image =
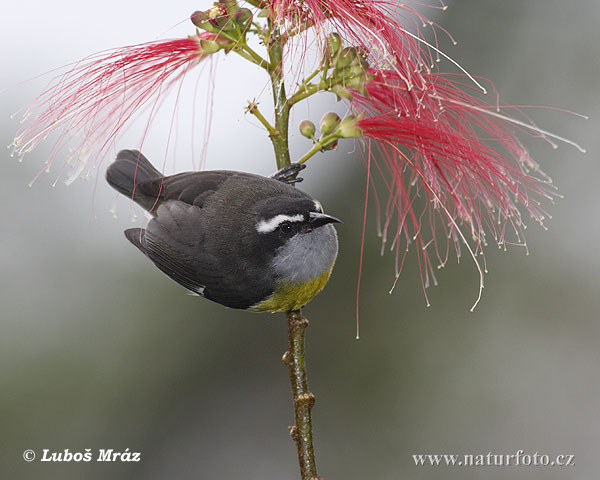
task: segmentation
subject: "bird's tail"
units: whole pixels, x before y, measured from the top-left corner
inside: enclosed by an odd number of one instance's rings
[[[157,195],[150,195],[138,187],[145,182],[162,178],[162,173],[152,166],[148,159],[140,152],[136,150],[121,150],[117,155],[116,159],[108,168],[106,172],[106,179],[109,184],[119,192],[135,201],[147,210],[150,210],[156,203],[157,199]]]

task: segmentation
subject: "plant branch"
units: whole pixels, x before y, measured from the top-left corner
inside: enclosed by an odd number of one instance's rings
[[[287,312],[286,316],[288,327],[288,349],[282,359],[288,368],[289,372],[293,397],[295,420],[295,425],[290,428],[290,434],[295,443],[297,448],[302,480],[323,480],[318,475],[314,455],[313,438],[311,416],[311,411],[316,399],[308,388],[306,373],[304,343],[305,331],[309,323],[299,310]]]
[[[264,59],[257,53],[248,45],[244,44],[242,48],[257,64],[266,70],[268,69],[268,62]]]
[[[324,77],[317,85],[310,83],[313,78],[320,74],[324,75],[327,71],[327,66],[324,67],[322,63],[319,68],[318,68],[302,81],[297,90],[288,100],[288,103],[291,107],[300,101],[318,92],[327,88],[327,84]]]
[[[315,142],[314,146],[302,157],[296,162],[300,164],[307,162],[306,161],[310,158],[317,153],[324,150],[327,147],[333,144],[339,137],[336,131],[333,133],[322,137],[319,141]]]
[[[268,70],[269,63],[261,57],[249,47],[246,45],[240,45],[240,47],[233,49],[236,53],[244,58],[266,70]]]
[[[270,65],[268,69],[271,80],[275,113],[275,128],[277,135],[270,137],[273,144],[278,170],[291,164],[290,158],[288,139],[290,106],[286,97],[285,84],[283,74],[283,60],[282,56],[284,40],[275,32],[271,31],[272,39],[270,43],[269,50]]]
[[[246,111],[254,115],[265,127],[269,133],[269,136],[272,137],[278,134],[277,130],[270,124],[258,109],[258,105],[255,101],[251,101],[248,105]]]
[[[300,101],[305,99],[322,90],[324,90],[324,87],[320,85],[308,84],[310,85],[302,84],[299,88],[290,98],[288,101],[290,107],[294,105]]]
[[[322,67],[320,67],[314,71],[307,77],[303,80],[303,85],[307,85],[312,79],[318,75],[323,73],[324,71]]]

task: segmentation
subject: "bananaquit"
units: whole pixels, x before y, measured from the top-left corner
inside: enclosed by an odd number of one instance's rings
[[[194,293],[228,307],[258,312],[276,312],[300,309],[322,290],[330,277],[338,251],[337,233],[332,224],[340,220],[324,213],[320,204],[290,184],[301,180],[294,177],[303,166],[294,165],[283,169],[270,178],[234,171],[187,172],[165,177],[137,150],[122,150],[106,171],[107,182],[120,193],[132,199],[153,215],[146,228],[129,229],[124,232],[127,239],[132,243],[169,277]]]

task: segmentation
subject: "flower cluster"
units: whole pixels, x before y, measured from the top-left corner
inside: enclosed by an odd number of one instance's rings
[[[387,241],[391,229],[396,255],[396,269],[399,274],[400,255],[404,255],[413,242],[421,260],[424,287],[435,281],[435,267],[441,268],[447,263],[451,243],[459,257],[463,243],[474,258],[487,243],[488,234],[498,246],[514,243],[525,245],[523,231],[526,227],[521,209],[541,224],[546,215],[539,200],[554,198],[554,187],[516,136],[508,117],[500,121],[489,112],[495,112],[496,106],[487,104],[457,88],[455,84],[442,76],[437,77],[430,94],[426,92],[427,102],[417,103],[408,95],[402,79],[393,71],[377,71],[367,86],[368,95],[354,95],[353,106],[368,113],[357,124],[367,143],[388,190],[388,199],[382,231],[383,243]],[[394,215],[396,219],[395,227],[391,227]],[[403,239],[405,248],[398,245]]]
[[[204,33],[186,38],[153,42],[126,47],[94,55],[67,67],[67,72],[56,78],[44,92],[34,101],[25,114],[24,125],[13,141],[13,153],[21,158],[49,136],[53,134],[57,136],[51,152],[45,163],[45,170],[49,170],[56,157],[68,146],[72,147],[62,168],[70,164],[69,182],[81,175],[91,174],[99,166],[112,145],[117,135],[134,115],[142,108],[149,105],[153,108],[160,103],[160,97],[167,89],[186,76],[189,70],[208,55],[221,48],[217,34]]]

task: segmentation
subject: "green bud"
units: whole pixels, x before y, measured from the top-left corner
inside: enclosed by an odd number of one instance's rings
[[[345,81],[344,84],[345,87],[352,88],[360,92],[361,94],[366,96],[368,93],[365,84],[369,82],[373,77],[371,74],[362,74],[362,75],[351,78]]]
[[[268,7],[264,7],[266,8],[262,8],[257,15],[258,18],[264,18],[271,17],[272,10]]]
[[[335,63],[335,67],[337,70],[341,70],[349,66],[358,61],[358,55],[356,49],[353,47],[346,47],[342,49],[337,58]]]
[[[352,101],[353,97],[349,90],[348,90],[340,85],[334,85],[331,89],[332,92],[336,94],[338,102],[341,98]]]
[[[194,12],[191,16],[191,20],[197,27],[202,29],[210,33],[220,33],[221,29],[214,20],[215,19],[211,15],[212,10],[207,12],[199,11]]]
[[[367,59],[369,55],[369,51],[365,48],[361,46],[356,46],[358,47],[355,47],[357,52],[357,56],[361,59],[365,60]]]
[[[351,65],[343,69],[336,71],[335,75],[335,79],[337,83],[345,84],[348,80],[355,77],[361,76],[365,73],[361,65]]]
[[[229,32],[235,30],[236,25],[232,18],[227,15],[220,15],[210,21],[218,28],[217,32]]]
[[[253,15],[252,11],[246,8],[240,8],[235,15],[235,21],[239,26],[242,31],[245,31],[252,21]]]
[[[326,53],[330,58],[334,58],[339,52],[343,46],[343,42],[338,34],[334,32],[327,36],[326,43]]]
[[[362,67],[363,71],[367,71],[370,69],[370,65],[368,60],[369,54],[367,50],[362,47],[357,47],[357,60],[356,65],[360,65]]]
[[[350,138],[359,137],[363,136],[363,132],[358,126],[358,121],[364,117],[364,114],[362,114],[357,117],[353,115],[349,115],[342,120],[337,130],[339,137],[344,138]]]
[[[368,71],[371,67],[369,63],[366,58],[362,58],[361,56],[360,61],[360,65],[364,72]]]
[[[304,136],[310,139],[313,139],[315,134],[316,129],[314,123],[309,120],[304,120],[300,123],[299,127],[300,133]]]
[[[340,123],[340,118],[335,112],[330,112],[325,114],[322,118],[320,122],[320,130],[323,135],[327,135],[333,131]]]
[[[201,49],[204,54],[211,54],[216,52],[222,49],[223,47],[222,45],[217,42],[213,40],[209,40],[201,39],[200,41]]]
[[[219,16],[225,16],[228,14],[227,10],[225,6],[220,4],[221,3],[214,2],[213,7],[206,11],[206,12],[210,19],[214,19]]]
[[[230,16],[234,16],[239,9],[239,7],[236,2],[235,0],[219,0],[218,4],[216,3],[214,4],[224,7]]]
[[[204,24],[209,21],[209,17],[206,12],[200,11],[195,11],[190,17],[190,19],[194,25],[195,25],[200,28],[204,28]]]

